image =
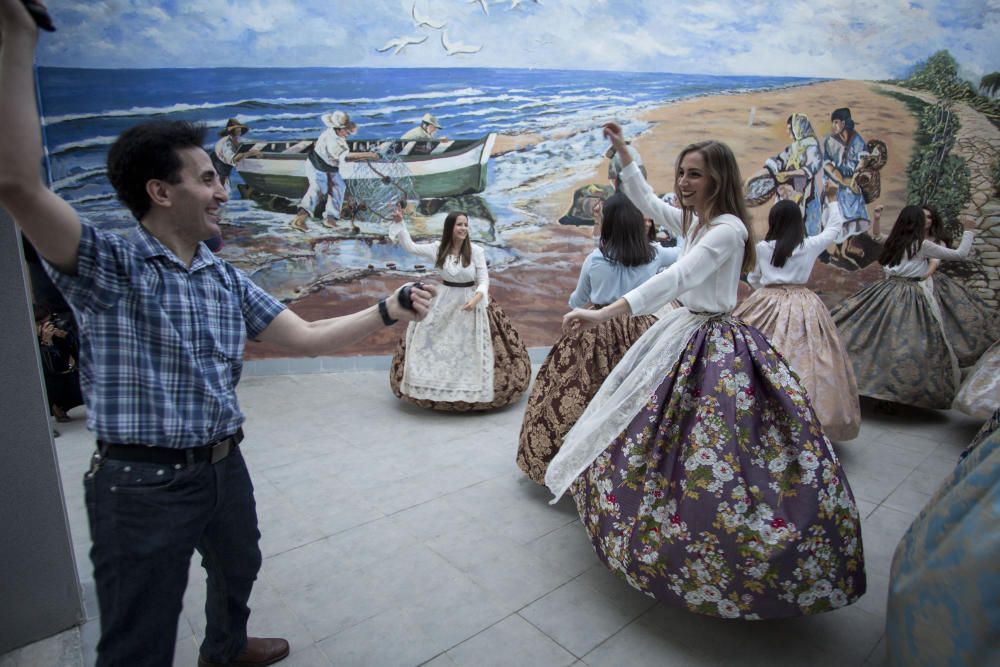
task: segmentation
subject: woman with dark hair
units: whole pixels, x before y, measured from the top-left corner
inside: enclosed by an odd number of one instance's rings
[[[660,200],[623,153],[622,190],[643,213],[685,239],[685,248],[678,262],[600,310],[575,309],[564,317],[564,332],[576,333],[616,317],[648,314],[676,297],[682,305],[663,316],[634,344],[607,377],[549,465],[545,481],[557,498],[569,490],[598,557],[632,586],[667,605],[722,618],[765,619],[820,613],[852,603],[866,590],[859,515],[843,471],[799,381],[784,359],[760,332],[732,315],[741,272],[754,268],[755,249],[736,158],[725,143],[706,141],[684,147],[677,159],[675,188],[682,210]],[[623,144],[619,126],[608,123],[604,132],[616,147]]]
[[[464,212],[453,211],[446,216],[440,242],[415,244],[404,225],[402,209],[396,209],[389,234],[407,251],[433,261],[442,282],[426,317],[408,328],[398,345],[390,368],[390,386],[397,397],[423,407],[445,411],[487,410],[510,404],[526,390],[530,379],[530,362],[526,348],[502,309],[488,294],[489,282],[485,253],[482,248],[469,240],[469,219]]]
[[[939,260],[931,260],[926,277],[931,286],[940,309],[943,329],[958,359],[959,366],[964,369],[974,366],[990,346],[1000,338],[1000,314],[983,301],[975,292],[944,273],[936,271]],[[922,208],[930,221],[927,230],[928,238],[939,246],[950,248],[953,239],[936,207],[926,205]]]
[[[543,485],[547,467],[568,432],[609,373],[632,345],[657,319],[652,315],[619,315],[592,329],[563,335],[552,348],[538,372],[527,404],[519,439],[517,465],[535,482]],[[681,251],[680,247],[666,248],[650,242],[648,220],[644,220],[641,212],[623,194],[614,194],[604,202],[599,246],[584,261],[576,288],[568,300],[571,307],[589,307],[597,309],[616,300],[677,260]]]
[[[958,360],[943,327],[941,309],[926,277],[931,259],[948,260],[965,260],[971,248],[974,233],[965,231],[958,250],[943,247],[926,238],[932,217],[921,206],[909,205],[901,211],[885,243],[879,261],[884,267],[885,279],[868,286],[843,301],[830,312],[852,361],[860,395],[918,407],[945,409],[950,408],[959,384],[960,373]]]
[[[756,290],[732,313],[760,330],[784,356],[804,386],[826,435],[833,441],[851,440],[858,435],[861,419],[856,383],[852,367],[826,306],[805,284],[819,255],[842,234],[843,220],[835,198],[836,186],[827,185],[828,204],[823,213],[823,232],[806,238],[801,209],[791,200],[780,201],[770,211],[766,239],[757,244],[757,267],[748,275],[748,281]]]

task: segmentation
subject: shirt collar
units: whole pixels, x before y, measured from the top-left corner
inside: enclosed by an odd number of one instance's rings
[[[141,224],[137,224],[133,239],[140,256],[144,259],[151,259],[155,257],[163,257],[188,271],[193,272],[215,264],[218,260],[204,243],[199,243],[190,267],[186,266],[174,253],[154,236]]]

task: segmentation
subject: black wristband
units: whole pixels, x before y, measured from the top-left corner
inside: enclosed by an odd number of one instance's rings
[[[393,319],[390,317],[386,301],[383,297],[378,303],[378,310],[384,325],[387,326],[393,326],[398,320]]]

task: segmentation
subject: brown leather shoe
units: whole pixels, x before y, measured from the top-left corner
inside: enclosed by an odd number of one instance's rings
[[[285,639],[277,638],[260,638],[248,637],[246,648],[231,661],[226,664],[211,662],[200,656],[198,660],[198,667],[263,667],[277,663],[289,655],[290,648],[289,644]]]

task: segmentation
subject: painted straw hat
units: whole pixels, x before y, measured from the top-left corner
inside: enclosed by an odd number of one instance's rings
[[[421,123],[428,124],[438,128],[438,129],[442,129],[443,127],[435,116],[429,113],[425,113],[421,119]]]
[[[250,129],[249,127],[241,123],[235,118],[229,118],[224,129],[219,132],[219,136],[222,137],[230,135],[233,129],[239,129],[241,134],[247,133]]]
[[[340,111],[333,111],[335,112],[323,114],[321,118],[324,124],[328,127],[335,130],[349,128],[352,124],[349,116],[346,112]]]

